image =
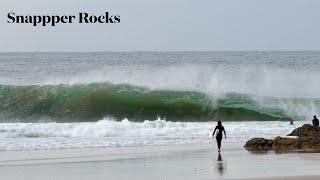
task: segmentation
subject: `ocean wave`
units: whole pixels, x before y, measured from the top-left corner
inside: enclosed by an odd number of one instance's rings
[[[127,118],[133,121],[142,121],[159,117],[172,121],[207,121],[221,119],[228,121],[259,121],[282,120],[288,120],[292,119],[297,120],[306,119],[320,109],[320,100],[308,98],[287,98],[265,97],[248,94],[234,93],[227,93],[218,97],[212,97],[200,92],[194,91],[152,90],[147,88],[126,84],[96,83],[91,84],[59,85],[25,85],[21,86],[7,85],[0,85],[0,121],[3,122],[67,122],[75,122],[96,121],[108,116],[120,120]]]

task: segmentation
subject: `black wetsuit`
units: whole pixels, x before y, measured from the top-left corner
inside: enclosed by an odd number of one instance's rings
[[[219,150],[221,147],[222,136],[223,137],[222,131],[225,131],[223,126],[216,126],[214,131],[213,134],[215,134],[215,132],[218,128],[219,131],[217,135],[216,134],[216,139]]]
[[[312,120],[313,126],[318,127],[319,127],[319,120],[316,118],[315,118]]]

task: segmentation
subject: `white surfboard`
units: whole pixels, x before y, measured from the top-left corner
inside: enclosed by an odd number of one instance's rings
[[[217,128],[215,134],[213,134],[214,130],[211,131],[208,136],[210,136],[208,137],[212,139],[216,137],[219,132],[219,128],[218,130]]]

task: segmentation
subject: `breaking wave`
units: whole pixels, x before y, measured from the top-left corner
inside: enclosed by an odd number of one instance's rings
[[[172,121],[207,121],[220,118],[226,121],[256,121],[287,120],[292,119],[297,120],[306,119],[314,112],[318,111],[320,106],[320,100],[309,98],[282,98],[258,96],[249,94],[233,93],[227,93],[218,97],[212,97],[200,92],[194,91],[156,90],[125,84],[95,83],[89,84],[63,85],[23,85],[19,86],[11,85],[0,85],[0,118],[1,122],[40,122],[44,121],[65,122],[79,122],[96,121],[108,117],[112,117],[118,120],[127,118],[133,121],[142,121],[159,117]]]

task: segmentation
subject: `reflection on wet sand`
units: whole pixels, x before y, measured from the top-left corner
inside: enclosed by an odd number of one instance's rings
[[[224,167],[225,169],[224,164],[222,158],[221,153],[218,153],[218,156],[216,165],[217,173],[218,171],[219,175],[223,175],[224,171]]]
[[[216,161],[214,162],[213,163],[211,167],[211,171],[214,175],[223,176],[226,170],[226,163],[227,162],[223,161],[221,153],[218,153],[218,155]]]

